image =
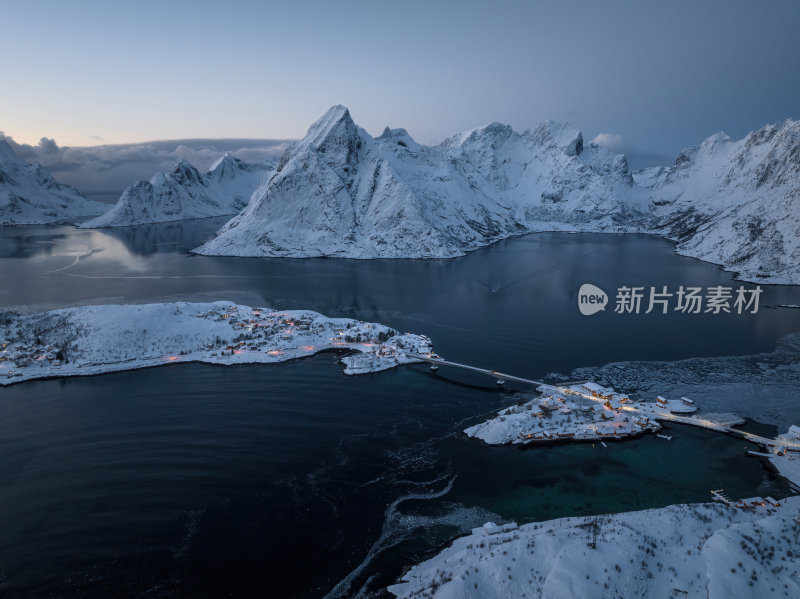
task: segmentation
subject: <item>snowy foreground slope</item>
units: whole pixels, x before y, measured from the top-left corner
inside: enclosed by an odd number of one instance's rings
[[[148,181],[138,181],[125,190],[115,205],[103,215],[83,223],[82,228],[114,227],[236,214],[245,206],[256,189],[272,167],[264,163],[245,163],[227,152],[206,174],[201,174],[194,166],[183,160],[168,173],[158,172]]]
[[[456,135],[433,147],[417,144],[404,129],[387,129],[376,139],[355,125],[346,107],[336,105],[311,126],[306,136],[286,151],[275,172],[245,209],[195,252],[207,255],[378,258],[454,257],[512,235],[547,230],[661,233],[679,242],[679,251],[741,271],[744,278],[768,282],[800,282],[800,122],[788,121],[781,127],[768,126],[737,142],[717,134],[698,147],[684,151],[673,166],[630,173],[625,157],[593,144],[584,145],[582,134],[566,125],[548,122],[521,133],[497,123]]]
[[[0,225],[63,223],[75,223],[101,213],[107,208],[106,204],[89,200],[72,187],[58,183],[42,166],[29,164],[16,156],[8,143],[4,140],[0,140]]]
[[[62,309],[25,316],[0,311],[0,386],[38,378],[88,375],[153,366],[177,362],[202,362],[216,364],[272,363],[311,355],[329,349],[349,350],[354,352],[341,358],[347,374],[373,372],[416,361],[406,357],[405,350],[430,352],[430,341],[424,337],[407,333],[402,335],[382,325],[343,318],[328,318],[316,312],[299,310],[280,312],[234,304],[230,302],[198,303],[177,302],[139,305],[104,305]]]
[[[800,496],[782,500],[780,507],[766,506],[743,510],[719,504],[672,505],[666,508],[601,516],[575,517],[522,525],[495,526],[490,523],[461,538],[433,558],[413,568],[402,577],[405,582],[388,587],[397,598],[435,597],[440,599],[534,597],[573,599],[577,597],[740,598],[790,598],[800,596]]]

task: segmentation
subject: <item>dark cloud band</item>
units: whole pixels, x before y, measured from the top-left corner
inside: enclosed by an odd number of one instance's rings
[[[148,179],[157,171],[169,171],[179,160],[186,160],[202,171],[207,170],[216,159],[226,152],[231,152],[239,158],[248,162],[268,161],[273,162],[277,160],[291,141],[287,140],[253,139],[196,139],[156,141],[131,144],[78,147],[60,146],[52,139],[42,138],[37,145],[20,144],[0,132],[0,139],[5,139],[19,156],[29,162],[38,162],[48,169],[59,182],[71,185],[85,193],[105,192],[111,194],[117,194],[138,179]]]

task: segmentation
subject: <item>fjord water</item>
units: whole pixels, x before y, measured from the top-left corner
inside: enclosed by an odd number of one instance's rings
[[[29,382],[0,390],[0,595],[216,596],[221,594],[291,596],[353,595],[364,585],[376,589],[452,537],[491,519],[530,520],[635,509],[708,499],[709,489],[723,487],[733,496],[788,492],[753,459],[745,459],[743,441],[686,427],[672,427],[672,443],[651,436],[603,447],[581,444],[529,449],[487,447],[458,433],[518,397],[493,388],[493,381],[443,369],[436,377],[421,365],[356,378],[343,375],[335,353],[277,365],[224,367],[186,364],[93,377]],[[800,330],[800,311],[765,306],[800,303],[800,293],[791,287],[765,287],[757,315],[613,314],[613,294],[619,286],[738,286],[730,275],[709,264],[673,255],[670,242],[642,235],[538,234],[505,241],[462,258],[438,261],[265,260],[200,257],[186,253],[219,228],[219,218],[201,221],[104,231],[83,231],[68,227],[22,227],[0,230],[0,305],[30,311],[90,303],[224,299],[279,308],[309,308],[331,315],[371,320],[432,336],[437,351],[448,358],[533,378],[612,361],[742,354],[773,350],[776,338]],[[577,289],[589,281],[612,296],[607,311],[585,318],[577,310]]]

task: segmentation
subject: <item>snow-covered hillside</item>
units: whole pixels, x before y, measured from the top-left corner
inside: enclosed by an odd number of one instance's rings
[[[315,312],[299,310],[282,312],[224,302],[209,303],[162,303],[138,305],[104,305],[62,309],[29,315],[0,312],[0,386],[39,378],[89,375],[182,362],[202,362],[216,364],[272,363],[312,355],[321,351],[336,349],[353,352],[341,358],[347,374],[374,372],[417,361],[406,356],[405,352],[431,351],[430,340],[425,337],[408,333],[402,335],[383,325],[342,318],[329,318]]]
[[[305,137],[287,150],[271,178],[254,196],[247,208],[222,228],[216,237],[194,251],[201,254],[251,256],[333,256],[359,258],[456,256],[503,238],[531,231],[559,229],[602,231],[628,231],[644,214],[644,194],[638,197],[625,159],[595,145],[584,146],[581,133],[564,125],[548,122],[523,133],[514,132],[510,127],[496,123],[452,137],[431,148],[416,143],[404,129],[387,129],[376,139],[355,125],[346,107],[336,105],[311,127]]]
[[[567,599],[578,597],[675,597],[712,599],[743,598],[787,598],[800,596],[800,496],[783,500],[777,509],[769,504],[745,510],[718,504],[673,505],[665,508],[611,515],[567,518],[531,524],[496,526],[489,523],[458,540],[431,559],[414,567],[402,577],[404,581],[388,588],[391,593],[401,598],[432,597],[443,599],[535,597]]]
[[[107,208],[106,204],[88,200],[73,188],[56,182],[47,170],[37,164],[31,165],[16,156],[7,141],[0,139],[0,225],[66,223],[75,223],[101,213]]]
[[[263,163],[245,163],[228,152],[204,175],[186,161],[181,161],[168,173],[158,172],[148,181],[138,181],[127,188],[114,206],[103,215],[82,224],[82,228],[114,227],[236,214],[245,206],[256,189],[273,166]]]
[[[384,257],[453,257],[512,235],[544,230],[619,231],[658,232],[678,241],[678,252],[725,265],[747,280],[800,283],[800,121],[787,121],[782,127],[768,126],[735,143],[721,133],[682,153],[673,167],[630,172],[625,158],[594,144],[584,145],[581,133],[563,124],[546,122],[521,134],[498,122],[457,135],[432,148],[416,143],[404,129],[387,129],[376,139],[357,126],[344,106],[334,106],[311,127],[305,137],[286,151],[276,171],[253,197],[252,203],[195,252],[208,255],[377,258]]]
[[[679,253],[721,264],[728,270],[737,271],[743,279],[773,283],[800,283],[800,121],[788,120],[781,126],[768,125],[735,142],[722,132],[708,138],[700,146],[682,151],[673,166],[646,169],[633,174],[637,183],[649,189],[658,231],[677,241]]]

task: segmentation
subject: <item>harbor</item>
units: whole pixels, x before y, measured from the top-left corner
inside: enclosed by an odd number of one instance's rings
[[[430,363],[434,373],[444,365],[491,376],[499,384],[508,381],[530,385],[538,395],[532,399],[501,410],[496,416],[464,430],[467,436],[480,439],[491,445],[517,444],[522,445],[551,444],[555,442],[580,441],[600,442],[606,448],[605,441],[636,437],[648,433],[658,433],[662,427],[661,422],[689,425],[730,435],[763,447],[765,452],[748,452],[749,455],[765,459],[778,474],[787,480],[794,489],[800,491],[800,426],[791,425],[786,433],[770,438],[740,429],[745,420],[735,414],[727,413],[708,413],[697,415],[698,408],[690,398],[668,399],[659,395],[652,401],[634,401],[626,394],[590,381],[563,384],[557,385],[447,360],[434,353],[409,353],[405,355],[410,359]],[[672,436],[657,434],[662,439],[671,440]]]

